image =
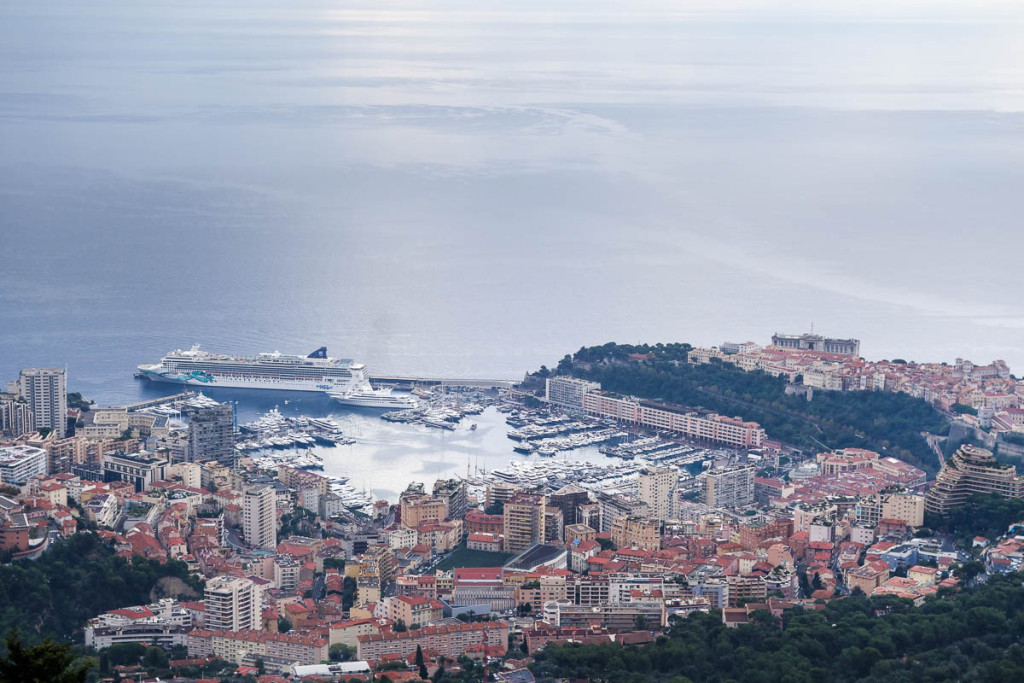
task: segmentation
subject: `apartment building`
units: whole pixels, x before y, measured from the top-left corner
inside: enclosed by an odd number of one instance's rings
[[[611,394],[606,392],[590,391],[583,395],[583,412],[601,417],[612,418],[625,422],[655,429],[673,431],[691,438],[738,447],[759,448],[766,438],[765,433],[758,423],[745,421],[740,418],[723,416],[712,413],[702,413],[689,408]]]
[[[63,439],[67,432],[67,405],[66,374],[64,368],[28,368],[21,371],[17,384],[20,397],[26,401],[34,419],[34,429],[50,429],[58,439]]]
[[[638,497],[648,505],[651,516],[661,520],[669,519],[673,513],[672,506],[672,498],[679,476],[678,468],[671,467],[664,467],[648,466],[640,471],[638,481]]]
[[[661,549],[661,521],[657,519],[622,516],[614,521],[611,528],[611,541],[619,549],[632,548],[657,551]]]
[[[948,459],[940,471],[933,486],[927,493],[925,499],[925,510],[945,517],[953,507],[964,504],[972,493],[985,493],[994,494],[1007,498],[1019,498],[1024,496],[1024,478],[1017,476],[1013,465],[998,463],[990,451],[966,443]]]
[[[404,657],[413,654],[419,645],[424,651],[433,650],[450,659],[455,659],[464,654],[470,646],[483,644],[489,647],[498,647],[504,652],[508,642],[509,626],[507,622],[499,621],[484,623],[475,623],[431,626],[399,633],[383,633],[358,636],[357,658],[361,660],[378,660],[385,655],[397,655]]]
[[[246,629],[260,629],[262,622],[262,589],[249,579],[237,577],[219,576],[207,582],[204,593],[205,611],[205,627],[214,630],[236,631]]]
[[[710,507],[736,508],[751,504],[754,500],[754,467],[748,465],[723,468],[706,472],[702,476],[704,499],[705,504]]]
[[[47,465],[48,455],[46,450],[30,446],[21,445],[0,448],[0,482],[17,486],[23,486],[33,477],[47,474]]]
[[[269,484],[262,484],[247,489],[243,498],[243,532],[246,543],[255,548],[276,549],[277,541],[276,493],[274,487]]]
[[[583,401],[584,395],[591,391],[600,391],[600,383],[567,377],[555,377],[546,379],[545,394],[545,400],[552,405],[571,412],[581,412],[583,408]]]
[[[504,550],[509,553],[519,553],[537,544],[545,542],[545,506],[543,496],[523,493],[517,493],[504,505],[503,520]]]

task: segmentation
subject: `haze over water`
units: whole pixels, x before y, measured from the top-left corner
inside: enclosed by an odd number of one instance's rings
[[[198,341],[211,350],[307,352],[325,343],[334,355],[357,358],[379,373],[515,377],[585,345],[614,342],[767,340],[775,330],[859,337],[867,358],[1007,360],[1018,375],[1024,372],[1020,215],[1024,168],[1024,6],[1019,3],[849,2],[832,3],[654,2],[184,2],[0,2],[0,381],[31,365],[69,365],[70,387],[106,404],[139,397],[133,367]]]

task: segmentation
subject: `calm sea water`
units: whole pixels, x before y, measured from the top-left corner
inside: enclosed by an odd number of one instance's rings
[[[1005,360],[1024,373],[1020,212],[1024,172],[1024,6],[1013,3],[793,2],[522,2],[491,4],[459,0],[316,2],[3,2],[0,8],[0,380],[29,365],[68,365],[71,387],[105,404],[135,399],[146,391],[130,377],[135,365],[197,342],[223,352],[309,351],[323,344],[382,373],[516,377],[579,347],[603,342],[765,340],[777,329],[859,337],[868,358]]]

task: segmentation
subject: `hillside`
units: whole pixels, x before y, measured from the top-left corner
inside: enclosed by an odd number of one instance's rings
[[[934,474],[940,465],[920,433],[926,431],[942,435],[948,431],[948,424],[942,415],[925,401],[905,394],[878,392],[838,392],[816,391],[812,401],[785,394],[786,379],[772,377],[760,371],[745,372],[730,365],[688,365],[684,359],[690,348],[688,344],[644,345],[608,344],[584,349],[562,359],[554,372],[600,382],[605,390],[695,407],[759,422],[765,429],[769,437],[811,452],[832,448],[859,447],[897,457]],[[650,355],[648,360],[630,360],[630,354]]]

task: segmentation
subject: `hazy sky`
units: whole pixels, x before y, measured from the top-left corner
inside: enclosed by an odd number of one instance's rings
[[[1024,4],[1015,2],[465,2],[98,2],[0,3],[0,227],[6,272],[0,276],[0,346],[12,365],[27,361],[26,346],[72,353],[53,331],[69,329],[81,339],[117,330],[109,357],[152,354],[189,341],[242,337],[251,345],[338,341],[370,361],[408,370],[432,361],[451,371],[511,373],[585,344],[605,341],[767,339],[775,329],[861,337],[865,355],[947,360],[963,353],[981,362],[1002,356],[1024,372],[1020,218],[1024,163]]]

